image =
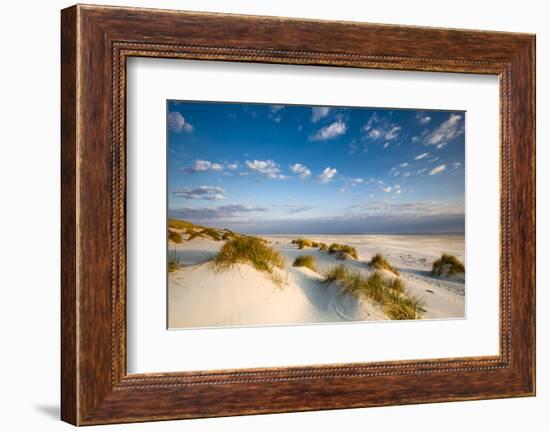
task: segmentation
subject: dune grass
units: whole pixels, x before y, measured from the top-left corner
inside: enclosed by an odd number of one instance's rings
[[[293,265],[293,266],[298,267],[306,267],[312,270],[313,271],[317,272],[316,260],[315,256],[309,255],[300,255],[294,260]]]
[[[405,294],[406,291],[404,283],[400,278],[397,277],[386,281],[386,287],[396,292],[403,294]]]
[[[234,232],[228,229],[224,229],[224,230],[221,237],[222,240],[230,240],[238,237],[241,236],[241,235]]]
[[[461,273],[465,273],[465,268],[463,263],[459,261],[457,257],[453,255],[449,255],[444,253],[440,258],[433,262],[432,267],[431,274],[439,276],[444,275],[450,276]]]
[[[347,252],[343,251],[337,251],[335,254],[337,260],[341,260],[341,261],[349,259],[354,257]]]
[[[168,229],[168,240],[178,244],[181,244],[182,242],[181,234],[171,229]]]
[[[297,245],[299,249],[310,248],[314,247],[313,243],[314,242],[309,239],[305,238],[300,238],[293,240],[290,242]]]
[[[227,269],[236,264],[241,263],[249,263],[258,270],[274,274],[274,268],[283,268],[284,260],[281,254],[267,245],[265,240],[251,236],[241,236],[228,241],[224,244],[213,260],[218,269]]]
[[[184,220],[176,219],[169,219],[168,221],[168,225],[170,228],[182,230],[194,229],[201,226],[194,225],[193,223]]]
[[[168,273],[173,272],[179,269],[183,266],[177,255],[175,251],[173,253],[169,253],[168,258]]]
[[[325,275],[324,282],[328,283],[332,282],[336,282],[343,288],[343,292],[350,294],[358,298],[366,298],[371,300],[380,306],[388,317],[393,320],[412,320],[421,318],[424,311],[421,303],[417,298],[407,295],[403,282],[399,279],[385,279],[378,270],[367,276],[358,271],[349,269],[344,265],[340,264],[330,269]]]
[[[288,284],[288,273],[283,271],[273,271],[270,275],[272,280],[277,286],[281,287],[284,285]],[[283,277],[283,274],[285,274],[285,277]]]
[[[374,255],[370,261],[369,260],[369,265],[377,269],[385,269],[397,275],[398,275],[398,271],[387,261],[385,257],[378,253],[378,254]]]
[[[297,245],[299,249],[310,248],[317,248],[322,251],[327,249],[328,247],[326,243],[310,240],[312,239],[304,238],[299,238],[291,241],[291,244],[295,244]]]
[[[171,229],[176,234],[182,235],[183,234],[187,235],[187,241],[190,241],[195,238],[202,238],[211,239],[215,241],[228,240],[242,236],[228,229],[222,229],[198,225],[184,220],[176,219],[168,219],[169,235]]]
[[[207,238],[209,238],[215,241],[219,241],[223,239],[223,235],[219,230],[212,228],[208,227],[204,227],[199,230],[196,230],[189,234],[188,242],[189,241],[190,241],[196,237]]]
[[[358,256],[356,248],[354,247],[343,244],[336,243],[332,243],[328,248],[329,253],[332,253],[330,254],[341,252],[349,254],[352,258],[358,259]],[[338,255],[341,256],[341,254]]]
[[[248,236],[248,237],[256,239],[258,241],[262,242],[262,243],[267,245],[268,243],[269,245],[269,241],[261,237],[252,236]],[[242,235],[237,235],[237,237],[239,237]]]

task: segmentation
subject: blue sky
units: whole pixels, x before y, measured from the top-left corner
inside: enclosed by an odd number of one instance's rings
[[[168,167],[168,211],[170,216],[210,226],[224,227],[245,233],[285,233],[350,234],[375,233],[464,233],[464,183],[465,113],[461,111],[412,110],[205,102],[167,101]]]

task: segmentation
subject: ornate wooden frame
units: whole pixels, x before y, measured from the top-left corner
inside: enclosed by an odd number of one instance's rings
[[[375,406],[535,395],[535,35],[261,17],[79,5],[62,10],[61,44],[62,48],[62,342],[61,419],[76,425]],[[430,360],[258,369],[127,375],[125,364],[125,64],[129,56],[137,56],[213,60],[492,74],[500,76],[501,136],[501,212],[500,355],[492,357],[467,357]]]

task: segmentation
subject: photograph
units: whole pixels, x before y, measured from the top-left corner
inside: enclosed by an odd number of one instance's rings
[[[357,107],[208,102],[169,100],[167,104],[167,325],[169,329],[270,325],[287,325],[398,320],[465,318],[465,111],[453,111]]]

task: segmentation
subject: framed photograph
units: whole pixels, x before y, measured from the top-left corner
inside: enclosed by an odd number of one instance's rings
[[[465,318],[465,170],[465,111],[437,111],[329,106],[203,102],[172,100],[167,101],[168,156],[168,329],[207,327],[328,323],[366,321]]]
[[[535,39],[534,35],[81,5],[62,10],[62,420],[82,425],[528,396],[535,395]]]

